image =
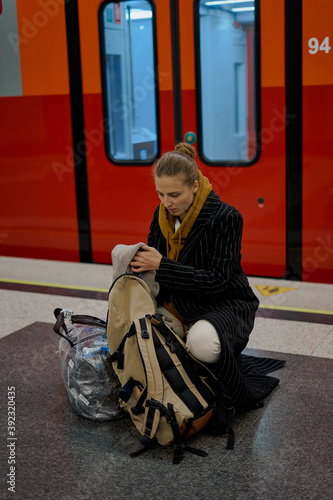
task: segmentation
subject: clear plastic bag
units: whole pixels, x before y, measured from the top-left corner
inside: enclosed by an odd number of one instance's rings
[[[118,393],[121,386],[112,366],[106,334],[106,324],[104,320],[88,316],[76,316],[71,311],[56,309],[55,313],[57,320],[53,330],[60,335],[59,350],[61,373],[71,405],[78,414],[90,419],[100,421],[117,419],[123,417],[123,411],[119,404]]]

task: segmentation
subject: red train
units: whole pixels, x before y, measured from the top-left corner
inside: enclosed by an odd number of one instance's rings
[[[150,167],[162,153],[173,148],[176,142],[186,140],[197,147],[199,166],[221,198],[239,209],[244,218],[243,263],[246,274],[333,283],[333,232],[332,225],[333,171],[333,67],[332,34],[333,3],[329,0],[274,0],[154,0],[101,1],[97,0],[1,0],[0,5],[0,93],[1,209],[0,246],[2,255],[89,262],[110,263],[110,250],[118,243],[130,244],[146,239],[152,214],[159,201],[155,192]]]

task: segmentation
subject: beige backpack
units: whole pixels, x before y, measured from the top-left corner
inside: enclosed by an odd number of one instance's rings
[[[210,370],[190,355],[182,341],[164,321],[162,317],[155,314],[155,304],[147,284],[139,277],[128,273],[119,277],[111,287],[109,295],[109,307],[107,325],[107,337],[114,369],[122,387],[119,393],[120,404],[129,413],[134,424],[142,436],[143,449],[131,455],[136,456],[150,448],[155,437],[160,445],[174,444],[174,463],[178,463],[182,460],[184,450],[203,456],[208,455],[201,451],[182,445],[185,439],[204,427],[213,414],[216,398],[214,387],[217,382]]]

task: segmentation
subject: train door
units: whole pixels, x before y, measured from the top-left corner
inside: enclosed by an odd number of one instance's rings
[[[243,267],[248,274],[282,277],[286,269],[286,249],[285,136],[286,128],[284,49],[284,1],[280,0],[274,1],[274,8],[269,0],[243,2],[233,1],[182,0],[179,4],[180,48],[180,61],[182,85],[182,102],[183,136],[197,137],[201,169],[212,181],[215,192],[225,201],[239,209],[244,219],[243,248]]]
[[[86,150],[90,212],[92,255],[94,262],[111,262],[110,252],[117,243],[130,244],[146,239],[154,208],[159,204],[155,194],[151,166],[162,152],[174,147],[174,128],[172,58],[170,38],[171,28],[169,1],[160,1],[155,4],[149,0],[131,0],[120,2],[105,2],[78,0],[80,31]]]
[[[63,260],[79,260],[80,256],[75,189],[75,172],[72,153],[73,147],[71,120],[71,104],[66,33],[66,19],[65,6],[59,2],[42,2],[38,0],[1,0],[0,5],[0,131],[1,170],[0,185],[0,251],[2,255]]]
[[[333,248],[332,225],[333,199],[333,152],[332,148],[333,124],[333,42],[332,30],[333,6],[332,1],[324,0],[314,2],[303,0],[303,106],[302,110],[303,122],[303,209],[302,213],[303,231],[303,280],[332,283],[333,275]]]
[[[245,271],[249,273],[282,277],[286,268],[285,159],[284,7],[283,0],[274,1],[274,10],[268,0],[258,1],[223,1],[213,2],[198,0],[166,1],[130,0],[119,2],[78,0],[79,14],[85,126],[92,247],[93,260],[108,263],[110,250],[117,243],[133,243],[144,238],[148,231],[153,209],[157,204],[151,177],[151,165],[161,153],[173,147],[175,142],[183,139],[198,146],[200,168],[211,179],[214,189],[221,198],[238,208],[243,215],[245,224],[243,247]]]

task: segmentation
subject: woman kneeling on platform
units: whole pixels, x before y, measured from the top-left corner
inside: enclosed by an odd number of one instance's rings
[[[156,190],[161,202],[154,214],[148,238],[148,245],[144,245],[135,255],[130,265],[134,272],[155,270],[160,289],[157,298],[158,312],[172,318],[176,333],[182,336],[191,354],[211,368],[220,380],[231,405],[237,408],[256,407],[262,398],[268,394],[279,381],[274,378],[265,376],[267,369],[258,372],[257,367],[251,365],[251,358],[247,359],[245,369],[241,352],[245,348],[254,325],[254,321],[259,302],[252,290],[241,266],[241,243],[243,223],[242,216],[236,209],[224,202],[215,194],[209,181],[198,168],[195,159],[195,149],[189,144],[179,143],[174,150],[164,154],[154,167],[154,177]],[[248,377],[255,367],[257,377]]]

